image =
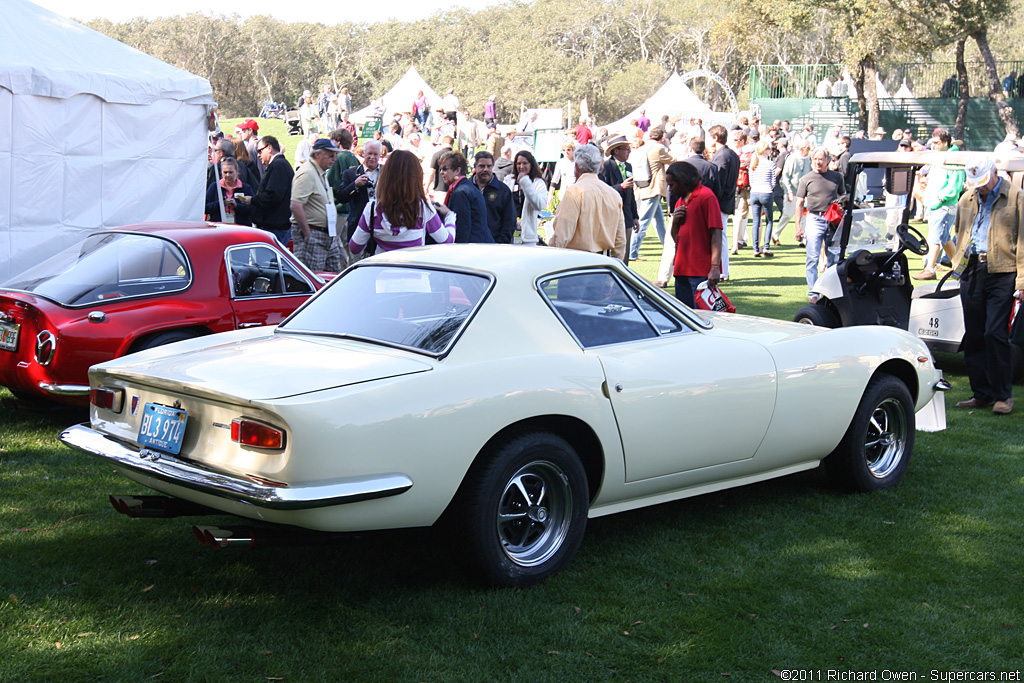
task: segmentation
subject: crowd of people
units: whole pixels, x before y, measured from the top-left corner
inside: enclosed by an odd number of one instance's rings
[[[810,302],[818,275],[838,260],[835,207],[849,207],[854,184],[850,162],[851,139],[838,124],[826,130],[820,141],[812,123],[794,131],[788,121],[765,122],[740,116],[731,126],[717,124],[705,129],[700,119],[650,121],[643,111],[622,134],[611,134],[583,116],[575,128],[567,129],[559,162],[539,164],[528,142],[535,114],[499,132],[493,95],[482,107],[483,120],[474,119],[450,90],[436,113],[422,93],[371,139],[359,140],[340,99],[326,89],[319,100],[328,102],[296,149],[294,169],[274,136],[260,136],[257,121],[245,120],[230,138],[212,140],[207,210],[210,219],[249,224],[271,231],[314,271],[340,271],[346,264],[375,252],[434,243],[472,242],[554,246],[607,254],[627,263],[646,259],[640,248],[652,223],[661,246],[656,284],[666,288],[674,277],[676,297],[693,306],[700,282],[713,286],[732,277],[728,259],[749,248],[753,258],[769,259],[793,222],[793,239],[806,248],[805,269]],[[990,193],[965,191],[965,173],[938,168],[921,175],[911,198],[919,219],[929,221],[929,251],[915,279],[935,279],[945,257],[965,258],[977,267],[979,238],[962,226],[963,197],[982,195],[980,214],[991,217]],[[916,140],[910,129],[892,131],[899,151],[956,150],[961,143],[940,127],[926,140]],[[999,299],[1020,295],[1024,267],[1005,282],[1006,263],[997,275],[981,282],[999,281]],[[1003,396],[979,379],[974,403],[1007,407]],[[982,330],[990,322],[982,309],[994,295],[982,294],[978,302],[963,301]],[[1019,205],[1020,193],[1007,182],[1001,186]],[[1013,141],[1003,150],[1024,154],[1024,143]],[[973,376],[986,376],[977,361],[967,360]],[[870,136],[876,141],[888,138],[881,127]],[[989,342],[979,337],[970,342],[976,350]]]

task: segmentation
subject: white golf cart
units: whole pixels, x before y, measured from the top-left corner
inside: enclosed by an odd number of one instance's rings
[[[967,152],[884,152],[855,154],[850,161],[856,167],[856,182],[853,194],[853,210],[848,210],[829,248],[839,255],[839,262],[824,272],[810,291],[818,295],[818,301],[797,311],[794,321],[829,327],[869,324],[893,325],[915,332],[934,351],[958,352],[961,348],[964,327],[958,280],[949,273],[936,282],[913,287],[905,252],[926,254],[928,246],[923,235],[909,225],[909,196],[914,188],[915,178],[922,167],[943,164],[948,168],[962,169],[966,161],[977,153]],[[1003,156],[992,155],[998,170],[1015,185],[1024,186],[1024,155]],[[1013,326],[1015,376],[1023,372],[1024,325]]]

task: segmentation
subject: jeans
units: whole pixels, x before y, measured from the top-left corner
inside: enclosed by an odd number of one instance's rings
[[[987,272],[987,264],[978,263],[974,256],[960,283],[960,296],[964,315],[965,333],[963,342],[965,362],[973,397],[979,400],[1005,401],[1012,396],[1012,351],[1009,336],[1009,318],[1014,291],[1015,277],[1013,273],[992,274]]]
[[[808,290],[812,289],[818,277],[818,265],[822,246],[827,250],[827,266],[834,265],[838,260],[838,250],[834,251],[828,247],[833,245],[824,244],[829,225],[823,216],[809,212],[806,217],[805,228],[805,234],[807,242],[806,255],[806,275]],[[837,230],[836,235],[838,240],[839,233]]]
[[[665,228],[664,216],[661,206],[661,195],[646,199],[638,200],[638,207],[640,230],[633,234],[629,255],[629,260],[636,260],[639,255],[639,248],[644,239],[649,225],[653,218],[660,243],[664,244]]]
[[[957,206],[953,205],[951,206],[943,206],[930,210],[928,223],[929,225],[927,241],[930,244],[944,245],[951,240],[951,229],[955,221]]]
[[[769,250],[773,224],[774,201],[773,194],[769,193],[751,193],[750,205],[753,216],[753,249],[755,254],[761,251],[760,235],[761,221],[761,213],[763,208],[766,217],[765,240],[764,246],[765,250]]]
[[[746,226],[747,218],[750,208],[750,191],[748,187],[747,189],[738,189],[736,193],[736,206],[733,216],[733,249],[738,249],[741,242],[747,242],[747,230]]]
[[[693,276],[677,276],[675,280],[675,297],[691,308],[696,308],[695,300],[697,287],[708,278],[707,277]]]

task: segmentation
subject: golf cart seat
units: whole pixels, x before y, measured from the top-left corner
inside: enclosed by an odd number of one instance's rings
[[[912,299],[951,299],[959,296],[959,281],[954,279],[948,284],[946,284],[953,272],[949,272],[942,279],[933,284],[922,285],[915,288],[912,295]]]

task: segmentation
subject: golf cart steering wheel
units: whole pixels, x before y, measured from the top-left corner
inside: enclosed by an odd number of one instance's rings
[[[908,224],[904,223],[897,226],[896,233],[900,244],[913,253],[922,256],[928,253],[929,248],[925,238],[919,231]]]

